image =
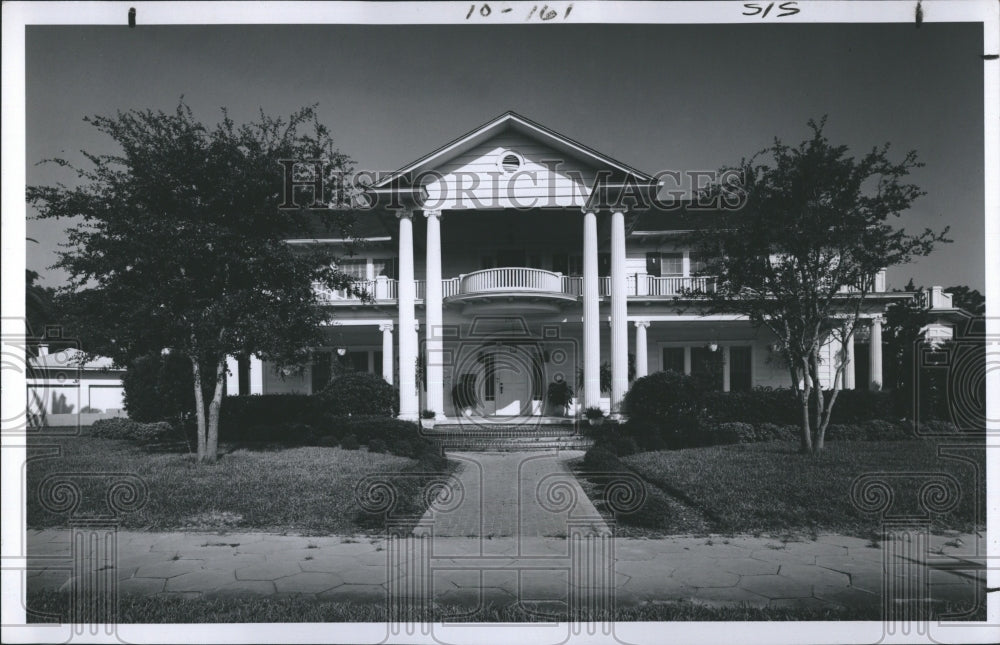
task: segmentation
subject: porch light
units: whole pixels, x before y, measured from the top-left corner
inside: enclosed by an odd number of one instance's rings
[[[336,351],[337,355],[342,357],[346,355],[347,351],[346,347],[341,346],[336,348]]]
[[[707,347],[710,352],[714,352],[718,351],[719,346],[718,343],[713,341],[708,344]]]

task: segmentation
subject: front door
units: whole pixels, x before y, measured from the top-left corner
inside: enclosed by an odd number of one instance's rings
[[[482,411],[486,416],[514,416],[531,415],[531,368],[518,354],[518,347],[511,345],[499,345],[486,350],[481,361],[483,367],[481,383],[482,390],[478,397],[482,403]]]

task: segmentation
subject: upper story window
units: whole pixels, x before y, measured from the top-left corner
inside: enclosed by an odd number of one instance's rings
[[[647,274],[656,277],[679,277],[684,275],[683,264],[683,253],[678,252],[674,253],[651,252],[646,254]]]
[[[356,280],[363,280],[367,279],[367,275],[368,259],[344,259],[337,263],[337,268],[344,273]]]

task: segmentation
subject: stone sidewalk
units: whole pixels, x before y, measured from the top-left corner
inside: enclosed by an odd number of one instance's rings
[[[426,560],[415,567],[407,564],[386,538],[284,536],[258,533],[177,533],[117,532],[117,556],[109,561],[84,558],[74,564],[69,530],[45,530],[28,532],[29,568],[25,573],[28,590],[73,588],[73,573],[95,571],[117,582],[119,593],[202,598],[233,596],[287,596],[385,603],[391,594],[427,597],[414,589],[425,588],[437,603],[477,606],[489,602],[499,605],[540,602],[566,603],[573,593],[607,596],[613,591],[618,606],[682,600],[712,605],[739,604],[778,607],[868,606],[880,603],[885,567],[904,577],[925,571],[930,581],[930,598],[971,606],[986,584],[982,571],[976,572],[977,536],[931,537],[929,565],[911,563],[902,548],[873,548],[867,540],[839,535],[820,535],[815,541],[788,542],[766,537],[675,537],[659,539],[610,538],[605,543],[613,552],[613,586],[573,573],[582,565],[572,557],[575,540],[549,537],[496,540],[473,538],[411,538],[423,547]],[[422,581],[407,580],[407,571],[424,571]]]

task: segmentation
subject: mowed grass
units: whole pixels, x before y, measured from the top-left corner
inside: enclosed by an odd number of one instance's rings
[[[139,476],[148,490],[146,502],[139,510],[121,515],[121,528],[145,530],[257,530],[314,534],[344,534],[375,531],[383,524],[381,518],[364,514],[355,502],[355,488],[362,476],[423,470],[415,460],[391,455],[324,447],[247,447],[223,446],[221,458],[214,464],[199,464],[186,452],[156,452],[129,442],[83,436],[75,437],[29,439],[27,474],[27,524],[29,528],[66,527],[69,519],[67,512],[54,512],[42,505],[41,494],[58,501],[57,492],[47,493],[40,485],[52,474],[75,483],[82,493],[76,515],[109,512],[104,496],[109,485],[125,473]],[[422,482],[417,478],[397,478],[399,508],[415,513],[422,512]]]
[[[882,526],[879,514],[863,512],[851,499],[852,482],[866,473],[888,473],[878,477],[889,484],[894,494],[889,513],[910,515],[923,513],[918,497],[923,484],[935,478],[927,473],[947,473],[959,482],[959,500],[954,510],[929,515],[934,527],[970,531],[985,522],[985,448],[981,445],[947,449],[969,460],[973,463],[938,456],[938,442],[926,440],[874,442],[831,442],[820,456],[799,455],[795,442],[772,442],[641,453],[626,457],[621,461],[659,489],[702,512],[712,533],[743,533],[797,531],[838,532],[869,537]],[[669,533],[674,523],[664,516],[661,528]]]
[[[195,599],[148,596],[124,595],[119,599],[118,612],[111,622],[123,624],[190,623],[297,623],[384,622],[388,619],[385,602],[365,604],[297,598],[233,598]],[[882,619],[880,603],[874,602],[868,607],[850,608],[764,608],[744,606],[713,607],[682,601],[617,608],[612,614],[607,611],[587,611],[568,617],[568,611],[551,608],[551,603],[538,603],[536,610],[529,610],[530,603],[522,607],[488,605],[471,614],[468,607],[436,605],[429,615],[424,610],[411,612],[410,620],[454,622],[507,622],[600,621],[610,619],[618,621],[786,621],[809,620],[878,620]],[[48,591],[29,594],[28,606],[32,609],[27,621],[34,623],[48,623],[70,619],[70,594]],[[949,606],[931,607],[935,614],[953,612]]]

